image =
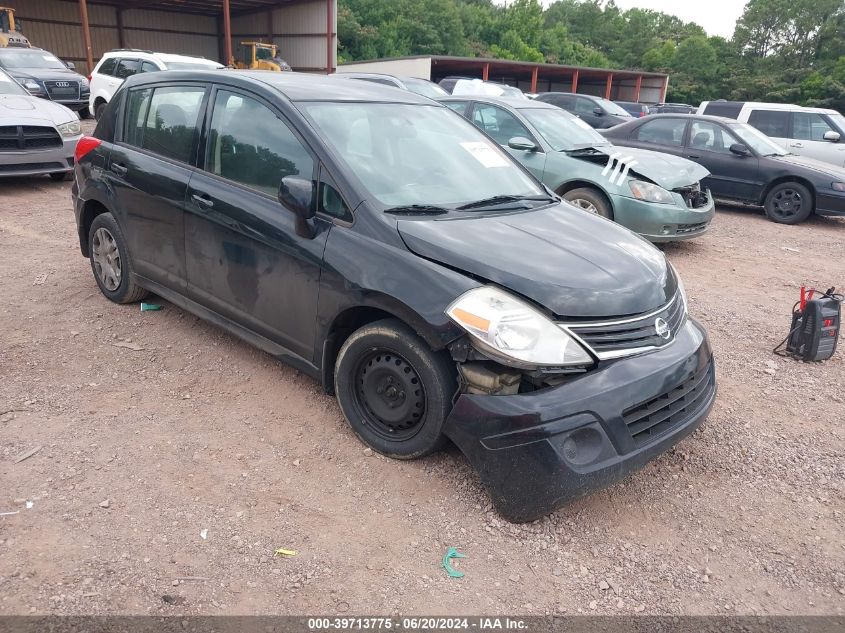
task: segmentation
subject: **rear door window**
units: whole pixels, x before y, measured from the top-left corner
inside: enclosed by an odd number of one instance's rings
[[[634,135],[634,139],[647,143],[653,143],[658,145],[675,146],[681,147],[683,144],[684,134],[687,123],[686,119],[663,118],[647,122],[638,128]]]
[[[770,137],[785,138],[789,136],[788,130],[789,126],[790,113],[786,111],[766,110],[753,110],[749,117],[748,123]]]
[[[115,71],[117,64],[118,59],[113,57],[104,60],[101,65],[97,71],[98,74],[109,75],[113,75]]]
[[[115,76],[121,79],[125,79],[139,72],[142,63],[138,60],[130,59],[121,59],[118,64]]]
[[[314,178],[315,162],[310,153],[284,120],[258,100],[245,95],[224,90],[218,90],[215,100],[206,155],[206,171],[276,198],[282,178],[286,176],[298,176],[310,180]],[[331,192],[323,191],[323,204],[327,213],[342,213],[339,205],[341,201],[335,200]]]
[[[804,112],[792,112],[793,130],[791,138],[798,140],[817,141],[824,141],[824,134],[831,131],[838,132],[835,128],[833,128],[821,114]]]
[[[170,86],[133,90],[129,95],[126,118],[124,140],[127,144],[150,151],[162,156],[185,163],[190,162],[197,129],[197,121],[206,88],[201,86]]]

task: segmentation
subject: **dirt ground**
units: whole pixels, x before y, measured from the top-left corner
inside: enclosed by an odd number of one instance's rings
[[[698,432],[621,484],[573,504],[534,524],[511,525],[496,517],[474,473],[455,449],[411,464],[391,461],[367,452],[346,426],[334,401],[312,380],[166,302],[158,313],[111,304],[98,292],[87,261],[79,253],[69,196],[70,184],[37,177],[0,184],[0,513],[17,512],[0,518],[0,614],[432,614],[580,614],[842,614],[845,607],[845,347],[826,364],[803,364],[774,357],[770,350],[788,331],[789,310],[801,284],[845,286],[845,219],[818,218],[798,227],[776,226],[756,211],[720,209],[709,234],[693,242],[664,248],[683,275],[694,315],[707,326],[717,355],[719,394],[713,413]],[[449,545],[465,553],[462,579],[449,579],[439,565]],[[295,558],[273,557],[279,547],[297,550]],[[42,450],[17,464],[16,459],[39,445]]]

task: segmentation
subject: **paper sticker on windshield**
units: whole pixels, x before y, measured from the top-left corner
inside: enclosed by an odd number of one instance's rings
[[[464,142],[459,144],[486,168],[505,167],[509,165],[507,161],[501,154],[488,144],[483,142]]]

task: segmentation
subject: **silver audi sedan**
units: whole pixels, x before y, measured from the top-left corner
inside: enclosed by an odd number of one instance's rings
[[[32,96],[4,71],[0,68],[0,177],[30,176],[47,174],[54,180],[59,181],[69,176],[73,168],[75,147],[81,135],[81,125],[76,113],[60,104]]]

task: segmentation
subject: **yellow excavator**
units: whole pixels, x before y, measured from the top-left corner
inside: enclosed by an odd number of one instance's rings
[[[15,10],[7,7],[0,7],[0,47],[31,47],[30,43],[20,30],[20,25],[16,23],[14,16]]]
[[[248,69],[278,71],[290,71],[291,67],[288,63],[279,57],[277,45],[252,41],[240,42],[237,59],[233,58],[230,62],[230,66],[239,69]]]

